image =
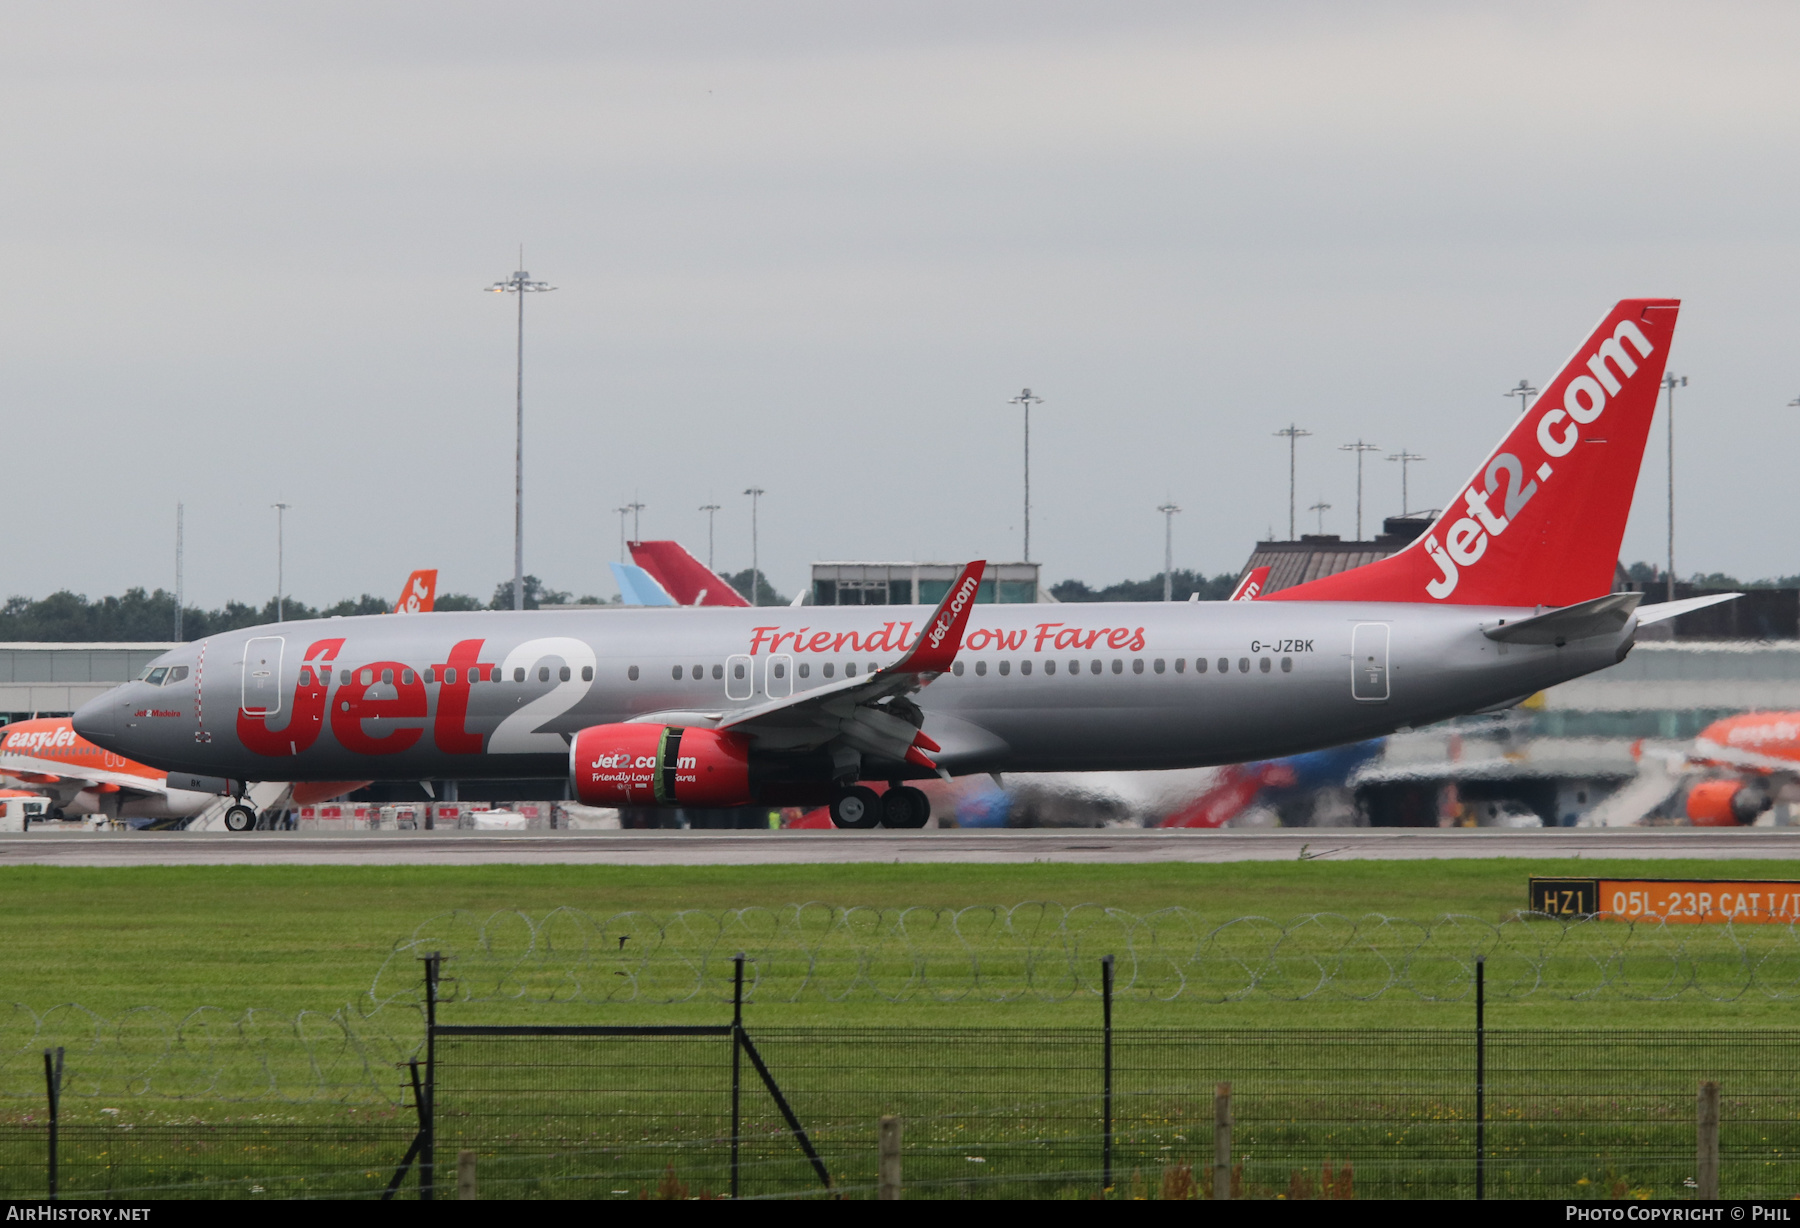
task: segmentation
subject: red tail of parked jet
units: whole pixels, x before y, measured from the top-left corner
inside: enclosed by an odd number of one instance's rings
[[[1609,593],[1679,308],[1678,299],[1629,299],[1612,310],[1421,539],[1387,559],[1266,595],[1270,601],[1380,601],[1503,606],[1568,606]]]
[[[645,541],[628,543],[634,562],[648,572],[681,606],[749,607],[751,603],[745,599],[726,581],[697,560],[676,541]]]
[[[403,588],[402,593],[394,608],[395,613],[431,612],[434,607],[436,582],[438,573],[435,569],[422,569],[411,572]]]
[[[1271,567],[1266,565],[1255,568],[1248,572],[1230,596],[1230,601],[1247,601],[1257,599],[1266,584]]]

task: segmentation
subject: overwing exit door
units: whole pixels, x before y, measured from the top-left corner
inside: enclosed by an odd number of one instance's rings
[[[1386,701],[1389,697],[1389,653],[1390,629],[1387,624],[1365,623],[1354,626],[1352,641],[1352,688],[1353,698],[1360,701]]]

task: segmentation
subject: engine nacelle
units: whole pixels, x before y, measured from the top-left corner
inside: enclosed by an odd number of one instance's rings
[[[595,726],[579,731],[571,744],[571,780],[576,798],[584,804],[602,806],[664,806],[729,807],[751,803],[748,740],[739,735],[703,728],[621,723]]]
[[[1692,787],[1686,800],[1686,814],[1694,826],[1732,826],[1753,824],[1761,812],[1773,804],[1766,789],[1748,785],[1738,780],[1723,779],[1702,781]]]

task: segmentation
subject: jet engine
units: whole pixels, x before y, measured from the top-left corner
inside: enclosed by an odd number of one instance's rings
[[[622,723],[595,726],[580,730],[571,744],[571,780],[576,798],[584,804],[602,806],[659,806],[731,807],[751,803],[748,740],[740,735],[704,728]]]
[[[1689,791],[1686,803],[1686,814],[1694,826],[1733,826],[1750,824],[1773,803],[1766,788],[1734,779],[1717,779],[1698,782]]]

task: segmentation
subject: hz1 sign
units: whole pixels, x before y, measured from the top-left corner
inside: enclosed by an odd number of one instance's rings
[[[1673,923],[1789,923],[1800,919],[1800,882],[1761,880],[1695,880],[1560,878],[1531,877],[1529,885],[1530,910],[1557,916],[1594,916],[1615,920],[1658,920]]]

